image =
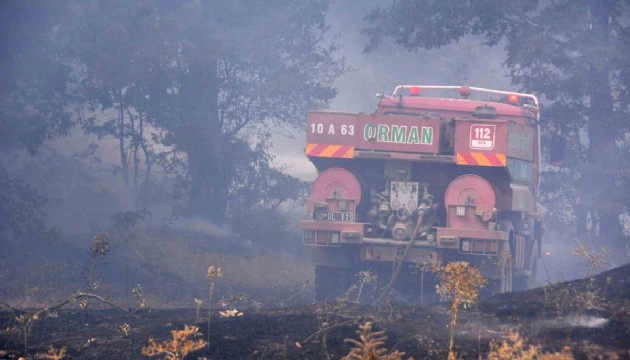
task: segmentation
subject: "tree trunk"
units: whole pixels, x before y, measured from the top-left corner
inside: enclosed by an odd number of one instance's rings
[[[458,296],[460,295],[455,295],[451,307],[450,335],[448,355],[447,360],[456,360],[456,356],[454,350],[454,338],[456,330],[458,313],[459,309],[459,301]]]
[[[127,112],[129,116],[131,145],[130,150],[131,154],[130,155],[133,162],[133,176],[132,187],[135,192],[138,188],[139,164],[138,152],[139,146],[138,140],[139,142],[138,130],[135,123],[135,119],[131,112],[127,108]]]
[[[139,114],[139,135],[138,133],[141,148],[143,152],[145,159],[145,165],[146,167],[145,172],[144,187],[148,187],[150,183],[150,180],[153,160],[151,155],[148,150],[147,145],[144,139],[144,121],[143,114],[141,111]]]
[[[191,38],[195,46],[188,49],[185,55],[192,58],[182,80],[182,100],[186,114],[183,120],[183,127],[179,136],[185,138],[185,150],[188,160],[188,170],[191,182],[189,193],[189,202],[192,212],[209,216],[213,220],[220,222],[224,220],[229,188],[231,180],[226,173],[224,160],[227,154],[225,136],[219,120],[218,109],[218,102],[220,83],[218,76],[218,59],[217,48],[212,36],[204,40],[197,38]],[[203,10],[205,14],[201,19],[210,19],[210,21],[204,20],[195,25],[200,32],[215,32],[212,16],[212,7],[210,3],[204,3]]]
[[[608,160],[615,159],[615,130],[613,126],[613,106],[612,89],[610,81],[610,67],[608,63],[609,59],[604,58],[604,54],[599,54],[598,59],[592,59],[589,71],[589,95],[590,101],[588,113],[588,134],[589,144],[588,159],[591,164],[603,164]],[[610,44],[610,35],[609,20],[614,8],[612,1],[590,0],[593,39],[598,41],[606,47]]]
[[[190,190],[190,205],[192,210],[197,213],[209,216],[213,220],[220,222],[224,220],[229,190],[230,180],[225,174],[224,163],[218,158],[224,155],[224,151],[214,144],[220,142],[220,139],[199,139],[198,142],[213,142],[213,145],[205,145],[201,147],[208,151],[187,151],[188,157],[189,174],[191,179]]]
[[[118,133],[119,141],[119,149],[124,182],[128,188],[129,182],[128,165],[127,156],[125,148],[125,142],[124,119],[124,109],[122,91],[119,91],[119,120],[118,118],[119,126],[119,135]]]
[[[588,90],[589,96],[588,120],[587,125],[589,145],[587,154],[588,164],[583,170],[583,175],[579,182],[580,202],[578,212],[578,233],[581,241],[591,246],[596,250],[602,246],[609,245],[617,247],[620,235],[620,227],[617,219],[620,210],[613,204],[616,198],[615,192],[619,190],[615,184],[615,175],[618,170],[616,163],[619,159],[615,145],[616,135],[613,118],[614,102],[610,78],[611,74],[609,60],[602,51],[597,58],[590,59]],[[611,31],[609,23],[615,7],[613,1],[607,0],[603,1],[591,0],[589,4],[592,28],[592,38],[601,49],[607,49],[611,44]],[[612,253],[617,253],[623,249],[618,249]]]

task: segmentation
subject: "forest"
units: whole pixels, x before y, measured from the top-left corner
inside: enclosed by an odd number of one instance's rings
[[[320,0],[217,1],[213,0],[0,0],[0,285],[0,359],[138,359],[152,356],[168,359],[349,359],[458,358],[519,359],[626,358],[630,357],[630,119],[630,2],[623,0],[520,0],[516,1]],[[541,267],[533,290],[479,298],[474,271],[446,267],[430,269],[441,282],[440,302],[429,305],[399,301],[368,303],[358,295],[323,303],[314,302],[314,270],[299,227],[317,171],[304,153],[307,112],[325,110],[373,113],[377,103],[376,95],[402,84],[465,85],[535,94],[539,98],[542,161],[539,203],[545,214]],[[355,290],[374,281],[370,273],[357,273]],[[471,288],[447,287],[458,273]]]

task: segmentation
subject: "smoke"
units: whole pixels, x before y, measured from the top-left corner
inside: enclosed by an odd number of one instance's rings
[[[605,326],[609,323],[609,320],[604,318],[600,317],[585,315],[570,315],[565,320],[566,324],[572,327],[597,328],[601,328]]]
[[[233,235],[233,231],[228,224],[219,225],[205,218],[197,217],[185,218],[170,220],[169,225],[174,229],[189,231],[198,231],[210,236],[221,237],[229,237]]]
[[[541,329],[544,328],[556,329],[569,328],[588,328],[593,329],[598,328],[602,328],[609,324],[609,319],[604,318],[597,316],[582,314],[572,314],[565,317],[542,321],[538,323],[536,327]]]

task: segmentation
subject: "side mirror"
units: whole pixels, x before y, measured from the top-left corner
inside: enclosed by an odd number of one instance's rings
[[[550,156],[550,164],[556,166],[563,166],[565,159],[565,140],[562,136],[558,135],[552,135],[551,139]]]

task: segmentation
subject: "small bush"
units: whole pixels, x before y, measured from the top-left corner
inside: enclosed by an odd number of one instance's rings
[[[437,268],[437,271],[440,284],[437,291],[443,297],[452,298],[450,330],[450,337],[448,359],[456,359],[454,351],[454,337],[460,304],[465,308],[475,303],[478,299],[480,288],[486,285],[487,281],[480,273],[478,269],[472,266],[467,262],[450,262],[445,266]]]
[[[154,339],[149,339],[149,343],[148,346],[142,348],[141,354],[150,357],[163,355],[165,360],[182,360],[189,354],[206,346],[207,342],[203,340],[193,340],[189,338],[198,334],[198,327],[185,325],[184,330],[173,330],[171,331],[173,339],[169,341],[165,341],[161,343],[157,343]]]
[[[367,322],[360,326],[357,332],[359,336],[359,340],[351,339],[345,339],[345,342],[351,343],[353,346],[349,354],[342,358],[344,360],[402,360],[405,353],[395,350],[394,352],[388,353],[386,348],[383,347],[387,338],[384,331],[372,332],[373,322]],[[409,360],[414,360],[410,356]]]

